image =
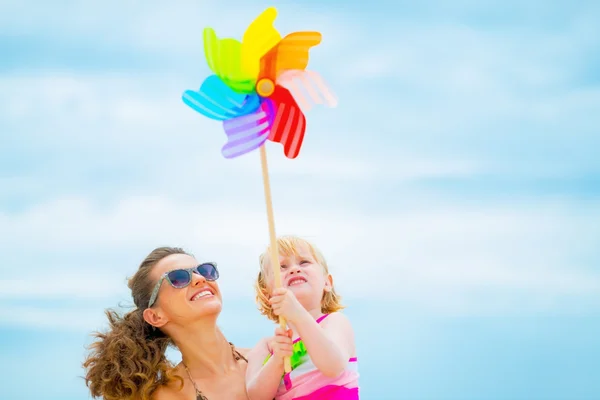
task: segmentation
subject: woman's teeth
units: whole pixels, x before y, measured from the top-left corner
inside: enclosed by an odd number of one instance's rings
[[[208,296],[213,294],[208,290],[204,290],[204,291],[198,293],[192,297],[191,301],[194,301],[202,297]]]

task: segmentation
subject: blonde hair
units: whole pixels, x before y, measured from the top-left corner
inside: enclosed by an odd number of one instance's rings
[[[273,312],[269,303],[269,291],[267,283],[267,279],[270,271],[268,270],[270,246],[268,246],[264,252],[259,256],[260,269],[257,279],[255,283],[256,297],[260,312],[274,322],[278,322],[279,318]],[[297,255],[299,252],[298,248],[302,246],[306,246],[315,260],[323,267],[324,274],[328,275],[329,271],[326,261],[320,250],[310,242],[297,236],[290,235],[288,236],[282,236],[277,239],[277,247],[280,255],[287,256]],[[335,312],[345,308],[341,303],[341,298],[335,291],[332,284],[331,291],[324,291],[321,301],[321,312],[325,314]]]

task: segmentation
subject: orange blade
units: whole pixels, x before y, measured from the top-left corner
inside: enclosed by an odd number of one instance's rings
[[[322,35],[318,32],[294,32],[283,38],[280,42],[261,58],[261,69],[259,79],[266,78],[276,81],[280,74],[286,70],[303,70],[307,67],[309,60],[309,49],[321,43]]]

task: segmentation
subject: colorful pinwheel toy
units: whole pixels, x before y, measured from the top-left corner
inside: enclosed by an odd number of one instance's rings
[[[310,108],[311,102],[335,106],[337,101],[317,73],[305,70],[308,64],[310,48],[321,43],[321,33],[312,31],[291,33],[283,38],[273,26],[277,13],[273,7],[267,9],[252,22],[244,33],[242,42],[231,38],[219,39],[212,28],[204,28],[204,47],[207,64],[214,74],[206,78],[198,91],[186,90],[182,95],[183,102],[194,110],[211,119],[222,121],[227,140],[221,151],[225,158],[234,158],[260,148],[271,247],[271,262],[275,276],[276,287],[281,286],[280,272],[266,157],[265,142],[269,140],[283,144],[285,156],[291,159],[297,158],[303,142],[306,125],[305,112]],[[280,318],[280,325],[285,329],[286,322]],[[289,359],[285,371],[289,373]]]
[[[207,62],[214,74],[205,79],[198,91],[188,90],[183,93],[183,102],[196,111],[211,119],[222,121],[228,142],[222,148],[223,157],[230,158],[240,156],[261,147],[267,139],[281,143],[288,158],[296,158],[303,142],[306,125],[305,116],[297,100],[307,109],[310,105],[302,93],[303,88],[316,104],[324,101],[331,106],[335,105],[336,101],[317,73],[304,71],[308,64],[310,48],[321,43],[321,34],[317,32],[294,32],[283,38],[273,26],[277,13],[276,8],[268,8],[248,27],[241,42],[232,38],[218,39],[214,30],[210,28],[204,29],[204,49]]]

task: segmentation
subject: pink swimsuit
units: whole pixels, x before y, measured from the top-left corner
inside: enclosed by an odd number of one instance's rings
[[[359,396],[358,377],[359,379],[357,357],[350,358],[346,367],[341,374],[333,378],[323,375],[313,363],[301,339],[299,338],[294,341],[293,347],[294,353],[291,359],[292,371],[283,377],[275,398],[277,400],[358,400]],[[318,319],[316,323],[319,323],[330,314],[325,314]]]

